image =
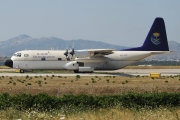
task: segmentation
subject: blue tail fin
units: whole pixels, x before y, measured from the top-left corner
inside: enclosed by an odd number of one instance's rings
[[[156,18],[154,21],[154,22],[145,40],[144,44],[140,47],[128,49],[125,50],[127,51],[169,51],[169,49],[167,39],[165,25],[163,18]]]

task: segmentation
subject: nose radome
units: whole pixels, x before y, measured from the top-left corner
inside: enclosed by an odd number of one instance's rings
[[[10,59],[9,59],[5,61],[4,65],[5,65],[12,68],[13,66],[13,61]]]

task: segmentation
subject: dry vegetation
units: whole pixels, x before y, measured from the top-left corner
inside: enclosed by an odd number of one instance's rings
[[[12,69],[10,67],[4,66],[0,66],[0,69]]]
[[[14,76],[15,77],[4,76],[0,76],[0,93],[2,93],[6,92],[12,95],[17,94],[27,93],[32,94],[47,93],[51,95],[58,96],[64,95],[65,94],[90,94],[94,95],[111,94],[120,94],[126,92],[176,92],[180,92],[180,76],[161,77],[160,79],[154,79],[147,76],[136,76],[132,77],[118,76],[97,76],[85,77],[77,75],[78,76],[70,76],[66,77],[51,75],[53,76],[34,76],[32,77],[28,76],[24,77],[20,77]]]
[[[162,77],[159,79],[153,79],[147,76],[136,76],[132,77],[118,76],[97,76],[85,77],[81,76],[65,77],[52,75],[53,76],[36,76],[30,77],[32,76],[21,77],[13,76],[15,77],[5,76],[0,76],[0,93],[6,92],[12,95],[26,93],[31,94],[48,93],[49,95],[60,96],[67,94],[90,94],[94,95],[111,94],[121,94],[127,92],[146,92],[144,91],[151,92],[180,92],[180,76],[176,76]],[[32,119],[50,119],[55,120],[60,119],[73,120],[77,119],[88,120],[90,119],[95,120],[123,119],[128,120],[136,119],[139,120],[145,119],[152,120],[170,120],[168,119],[176,120],[180,119],[180,108],[158,108],[153,110],[151,109],[143,109],[138,111],[131,109],[119,108],[101,109],[76,113],[68,114],[66,115],[63,111],[59,110],[54,110],[47,112],[34,111],[32,110],[26,111],[16,110],[12,108],[9,108],[5,110],[0,110],[0,119],[17,119],[21,120]],[[56,73],[56,71],[53,72]]]
[[[0,111],[0,119],[8,119],[8,120],[12,119],[27,120],[31,119],[34,120],[45,119],[50,120],[48,119],[55,120],[98,120],[179,120],[180,118],[180,109],[171,109],[161,108],[154,110],[147,110],[143,109],[139,111],[127,109],[119,109],[115,108],[109,109],[101,109],[99,110],[82,112],[69,114],[70,115],[66,115],[61,111],[42,112],[32,111],[18,111],[10,108],[4,111]]]

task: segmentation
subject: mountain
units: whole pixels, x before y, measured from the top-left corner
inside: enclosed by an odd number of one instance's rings
[[[74,46],[76,50],[81,49],[114,49],[119,50],[127,48],[127,47],[115,45],[110,44],[98,41],[86,40],[79,39],[77,40],[64,40],[59,38],[53,37],[47,37],[37,38],[33,38],[27,35],[23,34],[23,35],[18,36],[14,38],[8,39],[10,40],[2,41],[0,43],[0,55],[1,57],[8,56],[10,57],[11,56],[17,51],[24,50],[47,50],[54,49],[65,50],[67,47],[68,44],[68,48],[71,49],[74,42]]]
[[[168,41],[170,51],[173,51],[169,54],[155,55],[149,57],[145,59],[148,60],[164,60],[167,61],[165,60],[172,61],[170,60],[176,61],[180,61],[180,51],[179,53],[180,49],[180,43],[173,41]]]
[[[180,49],[180,43],[173,41],[169,41],[169,46],[172,51],[179,51]]]
[[[37,38],[33,38],[27,35],[23,34],[23,35],[18,36],[5,41],[1,41],[0,44],[0,57],[8,56],[9,57],[13,55],[16,51],[25,50],[47,50],[54,49],[65,50],[67,47],[68,44],[68,48],[71,49],[74,42],[74,47],[76,50],[81,49],[112,49],[119,50],[128,48],[129,47],[114,45],[98,41],[88,40],[84,40],[80,39],[76,40],[64,40],[59,38],[53,37],[47,37]],[[160,55],[156,55],[146,58],[146,60],[180,60],[180,52],[179,54],[180,48],[180,43],[173,41],[169,41],[169,47],[171,51],[175,51],[173,53],[169,54]]]

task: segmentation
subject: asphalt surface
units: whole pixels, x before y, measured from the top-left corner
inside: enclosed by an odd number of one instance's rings
[[[137,75],[142,76],[149,76],[150,73],[160,73],[162,77],[163,76],[171,76],[180,75],[180,69],[121,69],[113,71],[96,71],[93,73],[33,73],[29,72],[25,73],[7,73],[9,72],[16,71],[13,69],[0,69],[0,72],[1,70],[0,76],[28,76],[26,75],[31,76],[48,76],[46,75],[50,76],[54,75],[57,76],[74,76],[78,75],[83,76],[139,76]]]

